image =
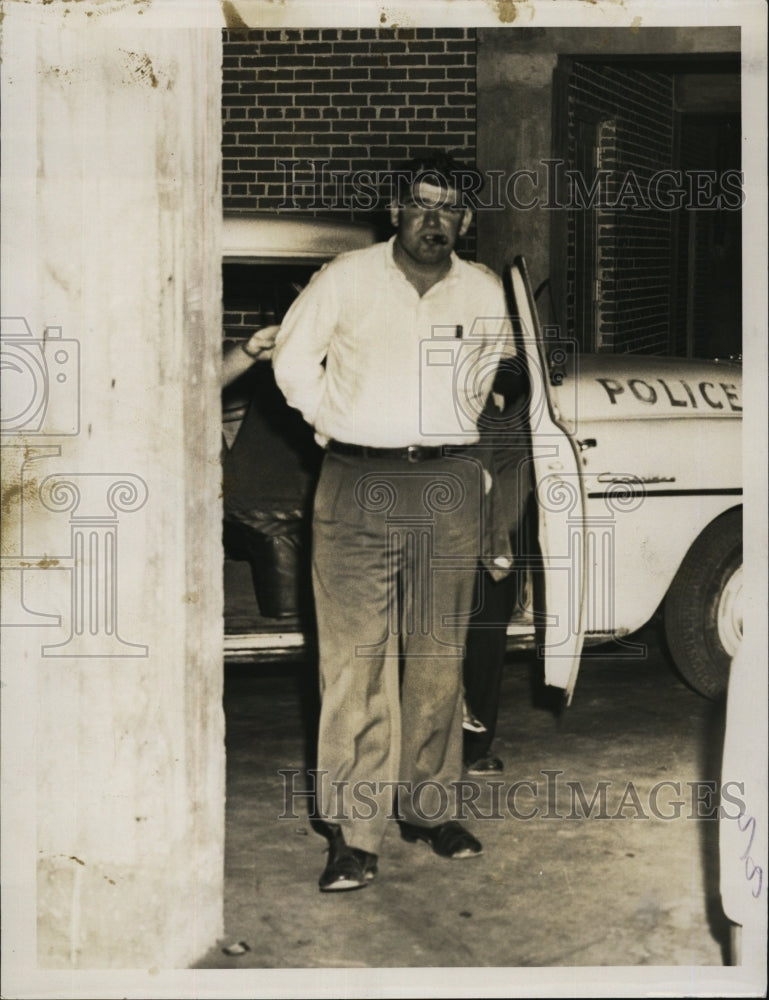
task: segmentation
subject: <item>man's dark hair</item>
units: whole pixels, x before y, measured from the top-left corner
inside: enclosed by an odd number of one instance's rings
[[[483,176],[476,168],[460,163],[447,153],[439,151],[431,151],[412,159],[396,168],[393,173],[394,181],[394,189],[392,193],[392,201],[400,207],[413,196],[413,190],[421,180],[446,190],[448,196],[449,188],[456,192],[460,205],[465,208],[473,208],[477,203],[477,195],[483,187]]]

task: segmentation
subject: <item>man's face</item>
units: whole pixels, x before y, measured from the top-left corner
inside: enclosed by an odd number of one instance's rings
[[[403,249],[416,263],[431,266],[440,264],[449,257],[459,236],[464,235],[470,225],[472,214],[470,210],[463,208],[455,190],[425,181],[420,181],[413,186],[402,207],[391,207],[391,222],[398,231],[397,239]]]

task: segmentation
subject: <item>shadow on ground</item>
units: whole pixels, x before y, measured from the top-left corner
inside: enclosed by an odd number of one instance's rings
[[[646,652],[629,658],[624,647],[601,647],[584,658],[572,706],[559,713],[541,696],[533,654],[511,654],[504,679],[496,750],[506,765],[496,784],[481,778],[471,827],[484,843],[484,855],[468,861],[442,861],[423,844],[405,844],[393,822],[382,847],[379,876],[366,889],[350,893],[319,894],[316,881],[325,862],[326,841],[313,830],[308,816],[306,767],[312,766],[317,705],[315,671],[311,665],[227,666],[225,678],[228,778],[225,907],[225,935],[196,967],[210,969],[319,969],[441,967],[719,966],[727,959],[728,928],[718,896],[716,799],[713,790],[720,774],[721,710],[691,691],[673,673],[650,630],[634,639]],[[242,942],[238,955],[225,951]]]

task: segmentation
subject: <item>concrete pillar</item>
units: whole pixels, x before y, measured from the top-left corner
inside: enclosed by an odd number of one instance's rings
[[[522,30],[518,32],[479,30],[477,66],[478,163],[482,170],[496,172],[500,179],[497,199],[505,210],[480,210],[477,216],[479,259],[498,273],[510,265],[517,254],[525,255],[534,287],[548,275],[552,209],[547,207],[547,169],[542,163],[552,156],[552,121],[553,73],[557,63],[555,51],[537,51],[528,39],[541,41],[540,35]],[[491,196],[492,185],[488,185],[484,198]],[[515,208],[516,204],[532,207]]]
[[[3,584],[10,598],[3,611],[4,904],[17,918],[4,924],[4,954],[38,969],[179,968],[196,961],[222,932],[224,823],[219,373],[221,322],[220,263],[220,96],[221,34],[217,26],[156,28],[148,4],[120,5],[6,4],[2,31],[3,137],[2,160],[3,468]]]

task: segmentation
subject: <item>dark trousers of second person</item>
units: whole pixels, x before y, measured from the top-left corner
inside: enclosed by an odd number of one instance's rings
[[[486,731],[482,733],[464,731],[464,760],[466,765],[489,756],[496,732],[502,678],[506,653],[507,629],[520,592],[522,570],[515,568],[501,580],[496,580],[484,569],[478,574],[473,604],[474,610],[467,633],[463,671],[465,698],[473,713],[485,727]]]

